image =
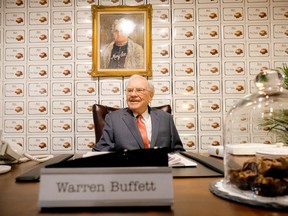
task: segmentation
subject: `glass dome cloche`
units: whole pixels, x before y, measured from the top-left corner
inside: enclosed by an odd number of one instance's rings
[[[267,70],[258,74],[255,79],[255,84],[258,89],[255,93],[248,95],[239,100],[230,110],[226,116],[224,126],[224,174],[223,187],[230,190],[248,194],[257,200],[265,197],[265,199],[272,199],[276,197],[288,197],[288,91],[283,87],[284,77],[279,71],[273,70]]]

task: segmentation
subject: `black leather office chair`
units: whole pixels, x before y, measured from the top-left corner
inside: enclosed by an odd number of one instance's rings
[[[102,135],[105,122],[105,115],[109,113],[119,109],[120,108],[111,107],[99,104],[94,104],[93,107],[92,111],[93,115],[94,127],[96,139],[96,143],[97,143]],[[160,109],[171,114],[172,110],[170,105],[161,105],[163,106],[152,107],[155,108]]]

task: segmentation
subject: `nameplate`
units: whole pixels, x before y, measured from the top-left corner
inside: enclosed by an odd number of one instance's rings
[[[167,167],[126,167],[108,168],[42,168],[40,178],[39,207],[42,208],[67,207],[92,207],[123,206],[171,206],[173,202],[173,180],[171,168]]]

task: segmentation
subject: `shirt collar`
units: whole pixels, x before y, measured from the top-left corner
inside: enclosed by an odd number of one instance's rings
[[[144,120],[144,121],[149,119],[149,109],[147,108],[145,112],[141,114]],[[135,118],[140,114],[137,114],[133,113],[133,114]]]
[[[146,121],[149,119],[149,114],[148,109],[143,113],[142,112],[142,116],[145,122]]]

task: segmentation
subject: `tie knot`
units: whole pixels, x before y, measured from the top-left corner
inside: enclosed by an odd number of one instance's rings
[[[140,114],[136,116],[136,121],[139,123],[143,124],[144,123],[143,119],[144,120],[142,115]]]

